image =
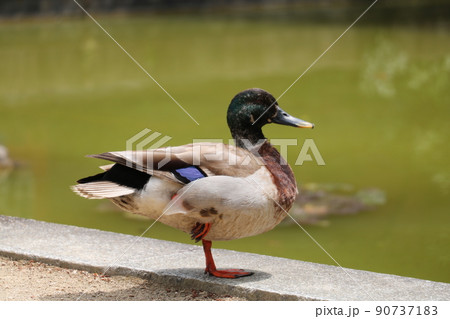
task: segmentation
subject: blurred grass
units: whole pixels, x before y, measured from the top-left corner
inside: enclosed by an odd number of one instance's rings
[[[90,201],[77,197],[67,188],[79,178],[96,173],[103,162],[82,158],[86,154],[125,149],[125,140],[146,127],[173,137],[171,145],[185,144],[200,138],[230,138],[225,119],[227,104],[237,92],[250,87],[261,87],[278,96],[346,29],[347,25],[324,25],[277,21],[228,19],[181,16],[153,17],[99,16],[99,22],[200,122],[199,127],[171,101],[92,21],[85,19],[59,19],[0,23],[0,140],[25,167],[0,180],[0,213],[138,235],[150,225],[151,221],[130,218],[121,213],[111,212],[101,201]],[[360,187],[379,187],[387,193],[388,204],[378,210],[353,216],[332,218],[330,227],[304,227],[343,266],[449,282],[448,226],[449,218],[450,167],[448,162],[450,45],[448,28],[440,27],[430,28],[365,26],[352,28],[280,101],[280,105],[291,114],[317,124],[314,131],[272,126],[264,129],[268,138],[299,138],[299,146],[289,148],[288,161],[294,164],[304,138],[313,138],[327,165],[319,167],[309,162],[294,169],[299,182],[345,182]],[[280,227],[261,236],[214,244],[219,247],[332,264],[332,260],[297,226]],[[157,223],[145,236],[190,243],[189,238],[183,233]]]

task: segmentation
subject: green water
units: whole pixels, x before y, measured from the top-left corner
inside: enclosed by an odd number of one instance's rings
[[[21,163],[21,167],[9,173],[0,172],[0,214],[140,235],[153,221],[134,218],[113,210],[103,201],[85,200],[68,190],[75,180],[98,172],[97,166],[105,162],[82,157],[86,154],[125,149],[125,140],[145,128],[171,136],[170,145],[186,144],[197,138],[229,138],[225,115],[229,100],[240,90],[251,87],[261,87],[279,96],[349,25],[298,24],[292,21],[236,20],[176,17],[102,17],[99,22],[200,122],[199,127],[159,88],[89,19],[56,19],[47,21],[5,22],[0,23],[0,143],[8,146],[13,157]],[[349,183],[357,188],[376,187],[386,192],[387,204],[375,210],[354,215],[332,217],[328,227],[310,226],[304,227],[342,266],[440,281],[450,282],[449,231],[450,154],[448,147],[450,104],[450,35],[448,27],[388,27],[359,25],[351,29],[280,101],[280,105],[291,114],[316,124],[315,131],[276,126],[265,128],[265,134],[271,138],[297,138],[300,146],[305,138],[313,138],[327,165],[321,167],[310,161],[293,168],[299,183]],[[216,242],[215,247],[239,250],[329,264],[335,264],[297,225],[277,228],[263,235],[229,242]],[[191,243],[186,234],[157,223],[144,236]],[[293,165],[301,147],[289,146],[288,161]]]

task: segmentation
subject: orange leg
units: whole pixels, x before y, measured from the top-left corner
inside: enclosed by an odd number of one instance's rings
[[[232,279],[242,277],[249,276],[253,274],[252,272],[247,272],[241,269],[235,269],[217,270],[213,259],[211,250],[212,242],[207,240],[202,239],[202,242],[206,260],[206,267],[205,272],[213,276],[221,278],[230,278]]]

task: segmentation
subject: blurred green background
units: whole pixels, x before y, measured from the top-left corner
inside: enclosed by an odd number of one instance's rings
[[[104,201],[87,200],[75,195],[69,188],[79,178],[97,173],[102,161],[84,158],[85,154],[125,149],[126,140],[146,127],[172,137],[170,145],[185,144],[200,138],[230,138],[225,118],[228,103],[237,92],[250,87],[261,87],[278,96],[343,32],[371,2],[356,7],[350,2],[321,2],[318,6],[302,1],[256,7],[254,0],[250,6],[197,10],[194,5],[188,8],[154,8],[138,13],[132,10],[93,10],[95,17],[191,114],[200,123],[199,127],[119,49],[93,22],[74,7],[71,13],[2,11],[0,23],[0,144],[7,146],[18,167],[0,171],[0,214],[139,235],[153,222],[116,211]],[[400,2],[396,8],[378,3],[280,100],[280,106],[293,115],[316,124],[316,130],[301,130],[278,126],[265,127],[265,135],[270,138],[298,138],[299,146],[289,146],[288,162],[294,164],[304,139],[313,138],[326,163],[323,167],[309,161],[293,168],[299,183],[346,183],[358,188],[375,187],[385,191],[386,205],[355,215],[330,217],[328,226],[305,226],[306,230],[344,267],[450,282],[449,228],[450,154],[448,146],[450,105],[450,32],[448,21],[441,15],[449,10],[442,2]],[[329,264],[335,264],[297,225],[278,227],[264,235],[228,242],[217,242],[213,246]],[[157,223],[144,236],[193,244],[186,234]]]

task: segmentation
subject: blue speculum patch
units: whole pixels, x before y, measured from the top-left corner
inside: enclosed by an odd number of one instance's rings
[[[191,182],[201,178],[206,177],[206,175],[202,170],[197,167],[193,166],[188,167],[175,170],[176,174],[185,179],[189,182]]]

